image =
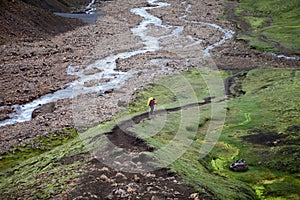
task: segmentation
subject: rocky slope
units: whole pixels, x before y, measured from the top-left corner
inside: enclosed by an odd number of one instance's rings
[[[87,5],[89,2],[88,0],[70,1],[46,0],[48,1],[23,0],[25,1],[17,0],[10,1],[8,0],[4,0],[0,2],[0,45],[12,41],[18,41],[23,40],[31,41],[36,39],[41,40],[59,33],[71,30],[79,26],[83,25],[83,22],[78,20],[72,19],[67,19],[56,16],[51,13],[54,12],[69,12],[74,9],[82,7],[83,5]]]
[[[79,182],[80,186],[72,191],[68,194],[64,194],[57,198],[72,199],[145,199],[153,200],[160,199],[174,199],[183,200],[188,199],[195,200],[200,199],[205,200],[212,199],[207,195],[197,193],[192,187],[182,184],[182,180],[179,176],[165,168],[151,172],[145,173],[138,173],[136,174],[120,172],[110,168],[104,165],[96,159],[91,159],[88,164],[86,173]]]

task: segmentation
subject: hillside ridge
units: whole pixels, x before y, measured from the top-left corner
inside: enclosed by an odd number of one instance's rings
[[[68,19],[57,16],[51,12],[70,12],[76,9],[88,4],[89,0],[66,1],[58,0],[48,0],[44,1],[30,0],[14,0],[12,1],[4,0],[0,2],[0,46],[8,42],[39,40],[44,39],[50,36],[54,35],[71,30],[77,27],[86,24],[80,20],[76,19]]]

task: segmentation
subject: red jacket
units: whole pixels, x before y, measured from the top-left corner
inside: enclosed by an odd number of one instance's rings
[[[156,101],[155,100],[151,100],[149,104],[149,106],[152,106],[156,104]]]

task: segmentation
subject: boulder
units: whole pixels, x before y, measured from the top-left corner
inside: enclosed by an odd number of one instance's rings
[[[7,119],[10,119],[9,115],[5,114],[0,114],[0,121],[3,121]]]
[[[54,102],[50,102],[50,103],[43,105],[40,107],[36,109],[32,112],[32,118],[34,118],[41,114],[43,114],[52,113],[55,109],[55,104]]]
[[[10,119],[10,114],[16,111],[15,110],[13,107],[9,106],[3,106],[1,107],[0,108],[0,121],[7,120],[5,119]]]
[[[246,171],[248,170],[248,166],[245,160],[243,159],[239,159],[237,160],[230,165],[229,167],[232,171],[241,172]]]

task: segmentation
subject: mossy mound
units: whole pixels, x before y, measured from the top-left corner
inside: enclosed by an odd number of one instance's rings
[[[257,0],[240,0],[238,6],[235,11],[235,15],[237,16],[242,33],[238,38],[249,41],[249,47],[262,51],[289,54],[300,54],[300,20],[299,16],[300,10],[300,2],[297,0],[291,0],[287,2],[283,0],[263,0],[265,1]]]

